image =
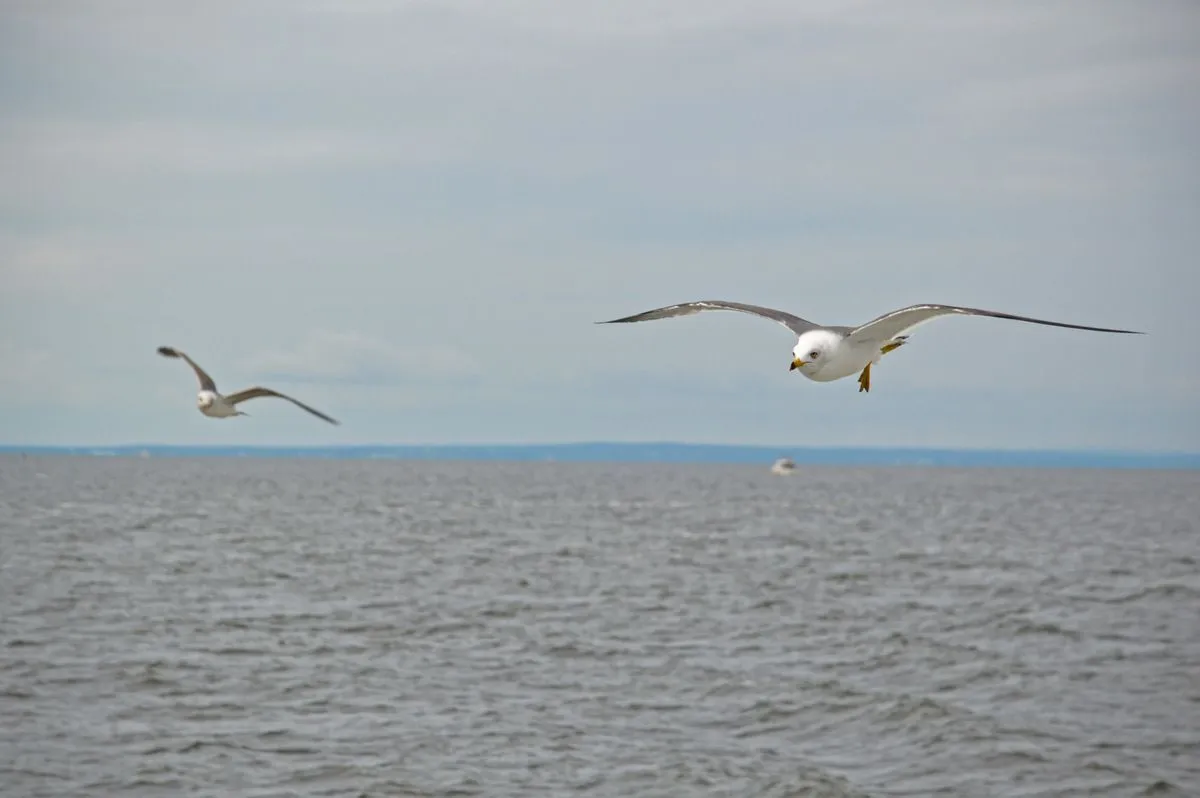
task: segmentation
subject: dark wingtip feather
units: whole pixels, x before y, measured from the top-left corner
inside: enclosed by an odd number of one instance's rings
[[[156,349],[158,354],[167,357],[177,358],[179,355],[177,351],[171,347],[165,346],[161,346]]]
[[[650,315],[653,311],[646,312],[610,320],[595,322],[595,324],[605,324],[628,323],[645,320],[646,316]]]

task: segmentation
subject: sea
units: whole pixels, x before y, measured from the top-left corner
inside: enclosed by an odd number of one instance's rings
[[[1200,470],[801,465],[784,477],[759,464],[535,462],[221,457],[0,456],[0,794],[6,796],[820,796],[1200,796]]]

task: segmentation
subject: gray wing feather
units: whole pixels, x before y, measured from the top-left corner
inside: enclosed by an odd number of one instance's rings
[[[216,385],[212,378],[187,355],[183,352],[174,348],[165,346],[161,346],[157,348],[157,353],[164,357],[184,359],[193,370],[198,379],[201,390],[216,392]]]
[[[655,309],[627,317],[597,323],[602,324],[638,322],[691,315],[705,311],[724,310],[743,312],[772,320],[786,327],[798,335],[809,330],[817,329],[819,325],[789,313],[771,308],[736,302],[719,300],[704,300],[673,305]]]
[[[968,315],[1020,321],[1028,323],[1074,329],[1121,334],[1146,334],[1138,331],[1080,325],[1046,320],[1000,312],[960,306],[933,304],[920,304],[892,311],[855,328],[850,333],[853,337],[883,340],[889,340],[917,326],[937,317],[948,315]]]
[[[290,402],[315,416],[335,425],[340,424],[336,420],[310,406],[282,393],[263,387],[253,387],[224,397],[226,401],[234,405],[254,398],[269,397],[280,398]]]

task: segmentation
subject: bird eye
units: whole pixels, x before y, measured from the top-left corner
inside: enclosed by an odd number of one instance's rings
[[[809,357],[810,359],[814,359],[818,358],[819,354],[819,350],[814,350],[809,353]]]

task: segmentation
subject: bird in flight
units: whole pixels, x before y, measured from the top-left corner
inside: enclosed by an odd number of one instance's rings
[[[1074,329],[1123,334],[1145,334],[1137,331],[1087,326],[1050,321],[988,310],[940,304],[919,304],[891,311],[858,326],[822,326],[784,311],[743,303],[719,300],[705,300],[667,306],[626,317],[598,323],[603,324],[639,322],[690,315],[705,311],[722,310],[743,312],[769,319],[783,325],[797,335],[789,370],[798,370],[809,379],[820,382],[834,381],[858,373],[859,392],[870,392],[871,368],[881,357],[905,344],[912,329],[935,318],[950,315],[980,316]]]
[[[264,387],[252,387],[233,394],[223,395],[218,392],[214,380],[185,353],[172,347],[162,346],[157,348],[157,353],[165,357],[183,359],[192,369],[198,378],[200,389],[197,395],[197,407],[203,415],[213,418],[226,418],[249,415],[237,409],[238,404],[252,399],[264,397],[276,397],[288,401],[319,418],[336,426],[339,422],[325,414],[289,396]]]

